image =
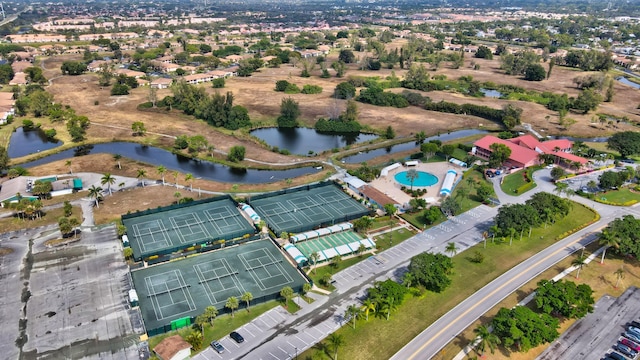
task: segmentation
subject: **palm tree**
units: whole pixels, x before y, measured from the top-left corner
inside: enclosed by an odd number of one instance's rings
[[[366,321],[368,321],[370,311],[375,311],[376,309],[376,304],[370,299],[368,298],[364,300],[361,309],[365,314],[366,318]]]
[[[180,174],[178,171],[174,171],[173,173],[175,180],[175,185],[177,189],[179,186],[178,182],[178,178]]]
[[[406,286],[408,288],[415,282],[416,278],[414,274],[410,272],[405,272],[402,278],[402,282],[401,284]]]
[[[501,343],[500,339],[495,334],[491,333],[489,329],[486,326],[482,325],[475,329],[474,328],[474,333],[476,334],[479,341],[477,347],[482,357],[484,354],[484,352],[487,346],[489,347],[492,354],[493,354],[496,346]]]
[[[208,320],[204,314],[203,314],[196,316],[194,324],[196,326],[195,327],[201,330],[202,337],[204,338],[204,331],[205,325],[208,321],[206,320]]]
[[[205,316],[212,327],[213,327],[213,322],[215,318],[218,314],[218,310],[213,306],[207,306],[204,311],[203,315]]]
[[[455,256],[457,253],[459,249],[454,242],[449,242],[446,247],[445,252],[449,253],[451,257]]]
[[[97,187],[94,185],[93,185],[88,189],[89,193],[89,197],[92,198],[94,198],[96,207],[99,207],[99,201],[102,197],[102,194],[101,194],[103,190],[101,187]]]
[[[114,176],[113,177],[110,173],[106,173],[102,176],[101,180],[101,184],[103,185],[107,184],[108,188],[109,194],[112,195],[111,186],[112,185],[114,184],[116,180]]]
[[[248,312],[250,312],[250,308],[249,310],[250,305],[250,301],[253,300],[253,296],[252,293],[247,291],[248,292],[243,293],[241,297],[241,300],[246,303],[246,307]]]
[[[193,181],[194,179],[193,174],[189,173],[188,172],[185,176],[185,181],[189,183],[190,187],[190,191],[193,191]]]
[[[512,244],[513,237],[516,231],[514,228],[509,228],[508,230],[510,234],[510,247]]]
[[[455,197],[464,199],[465,198],[469,195],[469,189],[465,187],[458,187],[456,193]]]
[[[77,236],[77,231],[76,227],[80,225],[80,221],[75,217],[69,217],[68,222],[69,220],[69,225],[72,227],[74,235],[74,238],[78,237]]]
[[[194,350],[199,350],[202,345],[203,338],[201,333],[196,331],[192,331],[189,335],[186,336],[185,341],[191,345]]]
[[[285,300],[285,308],[288,308],[288,304],[291,298],[293,298],[294,293],[292,288],[287,286],[287,287],[282,288],[280,292],[280,296],[282,296]]]
[[[146,171],[143,169],[138,169],[137,171],[137,175],[136,177],[138,178],[142,185],[143,188],[144,186],[144,181],[143,179],[146,175]]]
[[[489,228],[489,229],[492,235],[492,243],[493,241],[494,243],[496,234],[498,234],[500,229],[499,228],[497,225],[494,225]]]
[[[360,312],[359,308],[354,304],[353,304],[349,306],[348,307],[345,313],[345,317],[349,318],[354,321],[353,322],[352,324],[354,329],[356,328],[356,322],[358,315],[359,317]]]
[[[616,276],[617,280],[615,285],[614,288],[617,288],[621,279],[624,279],[625,275],[625,270],[624,272],[622,265],[621,268],[615,271],[614,273]]]
[[[118,168],[121,169],[121,163],[120,161],[122,157],[122,155],[118,154],[113,154],[113,158],[117,163]]]
[[[383,313],[386,313],[386,320],[389,320],[390,315],[390,311],[391,311],[396,307],[394,303],[394,299],[391,297],[386,297],[380,302],[379,307],[379,311]]]
[[[165,179],[164,175],[167,171],[166,167],[162,166],[157,167],[156,171],[157,171],[160,176],[161,174],[162,180],[163,187],[165,184]]]
[[[227,308],[231,310],[231,315],[233,319],[234,316],[234,310],[238,308],[239,307],[239,303],[237,298],[233,296],[228,298],[226,303],[225,306]]]
[[[316,266],[318,259],[319,261],[320,256],[318,252],[314,252],[310,254],[309,259],[313,264],[313,269],[315,275],[316,273]]]
[[[411,189],[412,191],[413,184],[414,182],[419,176],[418,172],[414,169],[411,169],[407,171],[406,176],[409,181],[410,181]]]
[[[587,259],[584,255],[580,255],[578,258],[574,259],[571,263],[572,266],[576,266],[578,269],[576,276],[576,279],[579,279],[579,275],[580,271],[586,264],[586,259]]]
[[[72,174],[73,174],[71,164],[72,166],[72,162],[71,160],[67,160],[65,163],[65,164],[69,169],[69,173]]]
[[[338,350],[343,344],[344,346],[344,340],[342,336],[338,334],[334,333],[330,334],[327,339],[334,351],[334,353],[333,360],[338,360]]]
[[[568,191],[570,191],[568,184],[563,182],[556,182],[554,192],[559,196],[564,195],[562,194],[567,194]]]
[[[619,244],[617,236],[611,232],[606,229],[605,229],[598,235],[599,239],[599,244],[605,246],[602,256],[601,260],[601,264],[605,263],[604,262],[606,251],[609,247],[613,247],[618,248]]]

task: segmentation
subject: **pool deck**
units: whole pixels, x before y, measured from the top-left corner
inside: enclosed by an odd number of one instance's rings
[[[439,194],[446,172],[450,169],[455,170],[460,177],[465,169],[453,164],[446,162],[438,162],[434,163],[418,163],[418,165],[409,167],[403,166],[390,171],[386,177],[381,176],[369,183],[374,187],[401,204],[409,203],[412,197],[401,190],[401,184],[396,181],[394,177],[398,173],[412,169],[419,171],[424,171],[433,174],[438,178],[438,182],[432,186],[426,187],[427,193],[421,197],[432,203],[439,203],[441,198]],[[414,190],[421,187],[414,186]]]

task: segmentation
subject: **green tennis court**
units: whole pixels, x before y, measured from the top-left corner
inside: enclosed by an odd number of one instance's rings
[[[306,186],[253,197],[249,202],[254,209],[265,221],[275,234],[279,234],[283,232],[294,233],[299,233],[319,227],[331,225],[340,222],[344,222],[361,217],[370,213],[369,209],[343,192],[339,186],[332,182],[326,182],[310,186]]]
[[[255,229],[241,214],[235,202],[228,196],[224,196],[175,206],[165,207],[121,216],[126,229],[134,257],[138,261],[149,256],[166,254],[199,244],[210,243],[216,240],[228,240],[255,233]]]
[[[277,298],[281,289],[287,285],[298,292],[306,281],[270,240],[257,240],[237,246],[230,247],[181,260],[132,271],[131,275],[138,295],[143,319],[149,335],[159,334],[171,330],[171,323],[177,319],[199,316],[207,306],[214,305],[220,313],[227,311],[225,305],[228,298],[234,296],[239,299],[246,292],[250,292],[254,298],[251,303],[258,303]]]
[[[319,253],[321,259],[325,258],[328,260],[334,255],[340,252],[328,251],[326,250],[334,250],[344,245],[348,245],[365,239],[353,231],[345,231],[343,232],[337,233],[324,236],[313,239],[295,243],[295,247],[299,249],[302,254],[309,260],[311,253]],[[358,250],[359,244],[358,247],[354,248],[349,247],[349,253],[354,253]]]

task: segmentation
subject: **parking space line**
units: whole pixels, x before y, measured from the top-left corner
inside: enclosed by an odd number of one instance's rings
[[[279,358],[273,354],[274,353],[269,352],[270,355],[277,360],[279,360]]]
[[[296,335],[294,336],[303,343],[306,345],[304,346],[308,346],[309,343],[300,338],[298,335]]]
[[[278,348],[279,349],[284,353],[288,355],[290,354],[279,346],[277,346]]]

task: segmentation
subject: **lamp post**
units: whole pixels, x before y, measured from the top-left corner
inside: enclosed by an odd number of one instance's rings
[[[295,355],[296,353],[295,357],[295,360],[298,360],[298,351],[297,347],[293,347],[295,348]]]

